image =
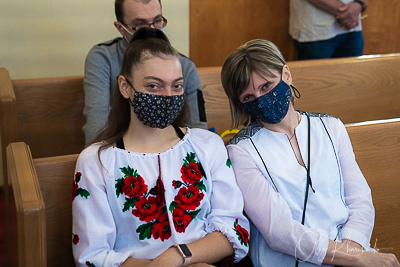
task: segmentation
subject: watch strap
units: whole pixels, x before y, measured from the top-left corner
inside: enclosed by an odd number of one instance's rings
[[[183,266],[188,266],[190,263],[192,255],[191,251],[189,249],[186,244],[177,244],[170,247],[175,247],[178,251],[182,257],[184,261],[182,265]]]

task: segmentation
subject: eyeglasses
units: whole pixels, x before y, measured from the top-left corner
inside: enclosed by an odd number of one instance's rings
[[[120,22],[122,26],[128,33],[133,34],[134,31],[138,30],[139,28],[148,27],[153,27],[158,29],[162,29],[166,27],[167,23],[167,19],[165,17],[161,17],[161,18],[154,20],[152,23],[148,24],[140,22],[133,26]],[[128,28],[133,31],[133,32],[131,32],[127,29],[123,26],[125,26]]]

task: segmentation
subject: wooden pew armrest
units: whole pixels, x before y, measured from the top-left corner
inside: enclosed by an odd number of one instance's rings
[[[46,221],[45,206],[36,172],[34,166],[30,150],[25,143],[20,142],[18,143],[11,143],[7,148],[7,156],[8,176],[12,183],[17,213],[18,235],[18,258],[19,266],[46,266]]]

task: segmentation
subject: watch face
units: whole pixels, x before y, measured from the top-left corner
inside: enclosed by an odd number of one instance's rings
[[[192,255],[192,254],[188,248],[186,244],[180,244],[179,246],[184,254],[186,258],[187,257],[191,257]]]

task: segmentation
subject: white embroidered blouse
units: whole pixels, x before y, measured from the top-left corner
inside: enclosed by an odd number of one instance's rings
[[[245,211],[251,222],[250,249],[249,254],[255,266],[295,266],[296,257],[300,259],[300,266],[308,266],[320,265],[326,254],[329,239],[339,241],[349,239],[361,244],[365,248],[369,248],[369,243],[374,223],[374,208],[372,202],[370,189],[356,162],[349,137],[343,123],[337,118],[321,114],[310,114],[311,139],[310,154],[310,175],[314,192],[309,188],[305,219],[305,225],[301,225],[306,189],[307,169],[299,164],[286,134],[270,131],[256,123],[249,125],[240,132],[228,143],[227,147],[237,181],[245,199]],[[306,115],[302,112],[302,119],[295,132],[302,158],[306,167],[308,163],[308,123]]]
[[[77,161],[73,193],[73,250],[76,266],[119,266],[129,257],[141,259],[153,259],[173,244],[188,243],[203,237],[209,233],[219,231],[224,234],[233,245],[235,252],[235,261],[242,259],[248,253],[248,235],[249,225],[247,220],[243,215],[243,197],[236,183],[233,171],[222,140],[216,134],[200,129],[189,129],[183,139],[167,151],[160,153],[136,153],[113,147],[101,151],[101,164],[98,158],[98,149],[100,144],[91,145],[81,153]]]

